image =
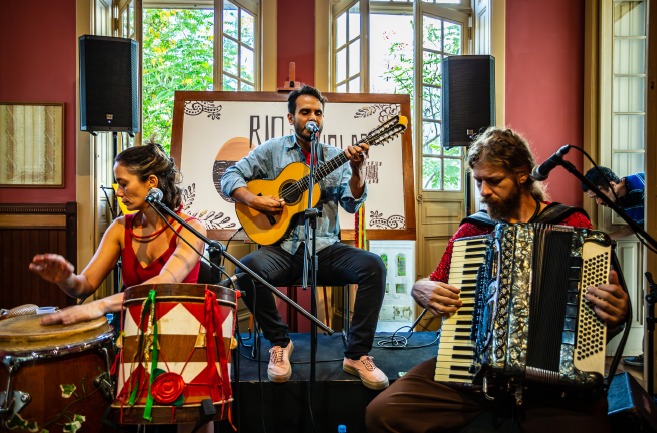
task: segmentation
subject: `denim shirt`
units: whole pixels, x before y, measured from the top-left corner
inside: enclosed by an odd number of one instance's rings
[[[245,187],[248,181],[258,179],[275,179],[288,164],[295,162],[305,162],[305,157],[296,141],[295,134],[271,139],[256,147],[246,156],[227,169],[221,180],[222,193],[230,196],[234,190],[240,187]],[[357,199],[353,197],[349,184],[352,172],[349,163],[344,163],[325,177],[320,183],[321,197],[317,206],[321,211],[321,215],[318,219],[316,233],[316,248],[317,252],[339,241],[340,229],[338,214],[338,202],[347,212],[355,213],[367,197],[367,184],[361,197]],[[294,254],[305,239],[305,230],[303,218],[303,213],[300,213],[293,222],[294,228],[280,243],[281,247],[290,254]],[[320,142],[321,150],[318,160],[321,164],[340,154],[344,150]]]

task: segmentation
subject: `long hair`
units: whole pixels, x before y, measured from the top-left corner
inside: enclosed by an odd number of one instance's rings
[[[160,144],[155,143],[152,136],[149,141],[140,146],[131,147],[118,154],[115,159],[115,163],[119,163],[124,166],[129,173],[138,177],[144,183],[150,175],[155,175],[158,179],[158,187],[163,193],[163,199],[160,201],[170,209],[175,210],[182,204],[182,190],[178,185],[181,181],[181,176],[179,171],[175,166],[173,159],[167,155]]]
[[[527,189],[533,198],[540,201],[546,200],[546,196],[543,185],[529,176],[535,164],[535,160],[527,142],[524,138],[512,130],[495,127],[490,127],[477,136],[475,141],[470,146],[467,155],[467,164],[471,170],[478,162],[485,162],[517,174],[528,174],[527,181],[520,186]]]

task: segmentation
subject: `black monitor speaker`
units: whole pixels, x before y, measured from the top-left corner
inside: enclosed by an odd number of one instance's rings
[[[115,131],[133,133],[139,132],[139,122],[140,118],[138,84],[138,46],[135,40],[123,38],[89,35],[84,35],[79,38],[80,68],[80,130],[90,132]]]
[[[442,113],[441,140],[444,148],[448,149],[458,146],[468,146],[472,141],[473,136],[490,126],[495,124],[495,113],[494,58],[489,55],[469,55],[465,56],[447,56],[442,61]]]

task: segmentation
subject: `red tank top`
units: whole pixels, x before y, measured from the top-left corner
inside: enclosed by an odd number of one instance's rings
[[[132,245],[132,237],[128,227],[132,227],[134,214],[125,214],[125,233],[124,248],[121,254],[121,262],[123,283],[124,287],[129,287],[141,284],[150,279],[155,277],[160,274],[161,270],[172,255],[177,245],[177,241],[178,235],[174,235],[171,239],[169,247],[156,259],[147,266],[143,267],[137,258]],[[197,283],[200,267],[200,260],[183,281],[183,283]],[[183,227],[180,226],[177,231],[178,234]],[[193,216],[184,221],[193,220]]]

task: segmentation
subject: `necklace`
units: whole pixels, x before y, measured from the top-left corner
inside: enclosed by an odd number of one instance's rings
[[[533,214],[532,215],[528,220],[527,222],[530,223],[539,213],[541,202],[537,199],[535,199],[536,205],[536,207]]]
[[[156,238],[173,224],[174,220],[173,218],[168,219],[168,224],[164,226],[160,229],[148,235],[144,235],[140,236],[135,234],[132,227],[137,216],[141,214],[140,210],[131,221],[130,225],[127,229],[132,238],[139,242],[149,242]],[[182,204],[175,210],[177,215],[182,209]]]

